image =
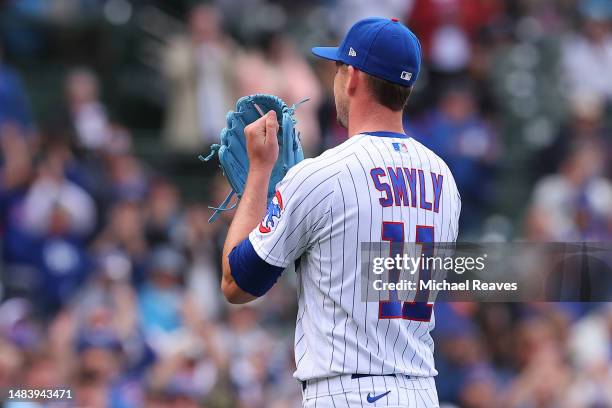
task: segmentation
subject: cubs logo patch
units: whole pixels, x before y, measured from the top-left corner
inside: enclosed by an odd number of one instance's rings
[[[282,212],[283,208],[283,204],[282,197],[279,191],[276,191],[269,204],[267,208],[266,214],[261,222],[259,226],[259,231],[262,233],[270,233],[275,226],[276,222],[280,219]]]

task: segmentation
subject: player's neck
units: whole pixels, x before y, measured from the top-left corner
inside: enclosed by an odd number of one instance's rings
[[[402,111],[396,112],[376,104],[370,104],[360,107],[356,106],[355,109],[351,109],[349,116],[348,137],[363,133],[378,131],[385,131],[399,133],[404,133],[402,118]]]

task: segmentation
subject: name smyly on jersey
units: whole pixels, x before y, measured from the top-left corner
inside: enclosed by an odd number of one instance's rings
[[[417,168],[395,167],[397,168],[388,167],[384,169],[380,167],[370,169],[370,175],[373,181],[375,188],[384,195],[378,201],[383,207],[396,206],[405,206],[418,207],[427,211],[439,212],[442,189],[444,179],[443,175],[429,171],[429,173]],[[427,187],[427,182],[432,187]]]

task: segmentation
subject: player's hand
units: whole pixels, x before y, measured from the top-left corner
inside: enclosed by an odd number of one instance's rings
[[[247,143],[247,152],[249,160],[249,171],[264,171],[271,172],[278,158],[279,150],[277,135],[279,127],[275,111],[272,110],[254,122],[245,127],[244,131]]]

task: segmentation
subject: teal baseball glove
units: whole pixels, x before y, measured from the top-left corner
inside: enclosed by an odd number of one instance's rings
[[[276,185],[286,174],[291,167],[303,160],[304,156],[300,142],[299,133],[295,128],[296,122],[294,115],[295,110],[298,105],[308,100],[308,98],[290,107],[277,96],[265,94],[256,94],[240,98],[236,104],[236,110],[228,112],[226,119],[227,127],[222,130],[220,137],[220,144],[212,144],[210,153],[207,157],[199,156],[202,161],[209,161],[217,152],[221,167],[232,189],[230,193],[218,207],[208,207],[215,210],[208,223],[213,223],[221,212],[235,208],[243,193],[248,174],[249,166],[244,130],[246,126],[255,121],[270,110],[275,110],[279,123],[278,137],[279,155],[271,174],[268,191],[268,203],[274,195]],[[232,206],[228,207],[234,194],[239,198]]]

